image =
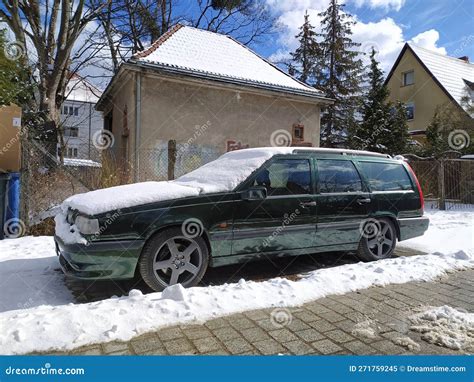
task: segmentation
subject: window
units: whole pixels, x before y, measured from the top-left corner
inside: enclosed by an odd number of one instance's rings
[[[360,162],[361,169],[367,178],[372,191],[385,191],[408,190],[412,190],[412,185],[409,177],[403,165],[399,164],[372,162]]]
[[[357,192],[362,191],[362,185],[360,177],[354,165],[351,161],[343,160],[317,160],[319,193],[326,193]]]
[[[265,168],[262,169],[258,172],[253,185],[266,186],[268,196],[308,194],[311,193],[311,183],[310,166],[308,160],[290,159],[278,159]]]
[[[414,118],[414,103],[412,102],[408,102],[410,103],[406,103],[405,106],[407,116],[407,120],[413,120]]]
[[[78,154],[78,150],[77,147],[67,147],[67,155],[65,155],[69,158],[77,158]]]
[[[65,127],[64,130],[64,136],[67,137],[78,137],[78,127]]]
[[[79,108],[78,107],[74,107],[74,115],[77,116],[78,116],[78,110]]]
[[[301,124],[294,124],[293,127],[293,140],[298,141],[303,141],[304,139],[304,126]]]
[[[402,74],[403,78],[403,86],[406,86],[414,84],[414,71],[409,71]]]
[[[68,113],[68,106],[63,106],[62,114],[67,115]]]

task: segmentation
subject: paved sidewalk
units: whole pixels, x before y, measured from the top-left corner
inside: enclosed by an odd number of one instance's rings
[[[435,282],[418,282],[382,287],[375,287],[342,295],[323,298],[296,308],[256,310],[212,320],[202,325],[182,326],[173,326],[137,337],[128,342],[115,342],[92,345],[76,349],[68,354],[240,354],[441,354],[458,354],[462,353],[426,342],[419,333],[411,331],[408,317],[425,307],[446,305],[474,312],[474,270],[453,273]]]

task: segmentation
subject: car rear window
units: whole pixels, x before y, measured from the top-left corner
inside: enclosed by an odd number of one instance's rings
[[[412,184],[407,172],[402,164],[392,163],[370,162],[359,162],[362,170],[368,180],[370,187],[372,191],[387,191],[408,190],[412,190]]]
[[[354,165],[351,161],[343,160],[332,160],[318,159],[317,163],[318,171],[318,175],[319,193],[326,193],[355,192],[362,191],[362,185],[360,177]]]

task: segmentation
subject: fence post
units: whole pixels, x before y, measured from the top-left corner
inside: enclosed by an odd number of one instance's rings
[[[444,159],[440,159],[439,164],[439,171],[438,184],[439,204],[439,208],[440,210],[444,210],[446,209],[445,198],[445,166]]]
[[[173,180],[175,177],[175,173],[176,153],[176,141],[174,140],[169,140],[168,143],[168,180]]]

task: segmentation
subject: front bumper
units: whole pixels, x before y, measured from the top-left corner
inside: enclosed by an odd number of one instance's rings
[[[142,249],[144,244],[144,240],[123,240],[91,243],[87,245],[81,244],[66,244],[57,236],[55,236],[56,253],[59,257],[60,264],[62,269],[65,274],[76,278],[93,280],[98,279],[129,279],[134,277],[136,266]]]
[[[398,219],[398,223],[400,231],[400,241],[406,240],[415,237],[422,236],[429,227],[429,221],[428,217],[422,216],[423,217],[406,218],[402,218]]]

